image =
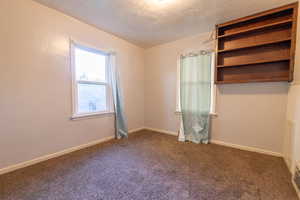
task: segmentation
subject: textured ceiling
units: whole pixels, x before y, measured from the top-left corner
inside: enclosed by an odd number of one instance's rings
[[[113,34],[131,42],[139,46],[146,48],[179,39],[185,37],[213,30],[215,24],[224,22],[231,19],[244,16],[290,3],[295,2],[295,0],[34,0],[49,7],[56,9],[87,23],[95,26],[105,31]]]

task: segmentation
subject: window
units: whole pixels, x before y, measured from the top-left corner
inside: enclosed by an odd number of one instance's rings
[[[210,114],[213,115],[217,115],[215,110],[216,102],[216,87],[214,83],[214,71],[215,55],[216,54],[212,53],[211,59],[211,95]],[[181,113],[180,102],[180,57],[177,62],[177,89],[176,106],[176,113],[179,114]]]
[[[109,79],[108,60],[108,54],[94,49],[89,48],[73,43],[72,42],[71,49],[71,53],[73,77],[73,117],[80,117],[111,112],[111,104]]]

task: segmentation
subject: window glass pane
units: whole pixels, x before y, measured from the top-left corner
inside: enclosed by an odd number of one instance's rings
[[[78,83],[78,113],[82,113],[97,112],[106,111],[107,106],[106,97],[106,87],[105,85],[85,84]]]
[[[76,79],[78,80],[93,81],[100,81],[104,82],[106,79],[106,68],[105,70],[106,57],[105,55],[99,54],[85,50],[79,48],[75,48],[75,59],[76,75]]]

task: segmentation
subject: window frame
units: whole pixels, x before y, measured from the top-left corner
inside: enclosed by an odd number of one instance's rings
[[[114,113],[113,108],[112,90],[111,85],[110,72],[108,64],[109,57],[110,53],[90,46],[91,45],[84,45],[81,43],[76,42],[72,40],[70,40],[70,59],[72,79],[72,115],[71,119],[86,118],[108,114],[112,114]],[[95,81],[77,80],[76,75],[75,54],[75,50],[76,48],[101,55],[102,55],[106,56],[105,69],[105,81]],[[106,88],[106,110],[104,111],[93,112],[79,113],[78,110],[78,84],[104,85]]]
[[[216,99],[217,94],[215,80],[214,82],[215,76],[215,54],[216,53],[212,52],[211,61],[211,97],[210,112],[209,114],[213,116],[217,116],[216,109]],[[175,113],[177,114],[181,114],[180,97],[180,63],[181,65],[180,55],[177,60],[177,76],[176,95],[176,109]]]

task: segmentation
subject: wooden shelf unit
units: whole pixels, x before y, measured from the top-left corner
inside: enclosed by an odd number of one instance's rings
[[[293,75],[296,36],[297,14],[298,3],[295,3],[277,8],[221,24],[216,26],[216,40],[217,38],[216,53],[215,83],[219,84],[234,83],[261,82],[284,81],[293,81]]]

